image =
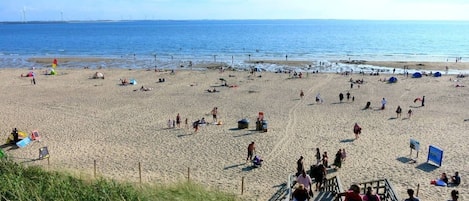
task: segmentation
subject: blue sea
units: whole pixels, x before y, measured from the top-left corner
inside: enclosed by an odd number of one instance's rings
[[[452,61],[461,56],[463,63],[469,56],[469,21],[378,21],[356,20],[191,20],[185,21],[157,20],[155,21],[101,21],[79,22],[44,22],[0,23],[0,67],[31,67],[41,65],[28,62],[28,58],[37,57],[59,58],[64,57],[97,57],[118,59],[93,63],[76,63],[58,64],[63,67],[102,67],[147,68],[153,67],[172,68],[183,62],[224,62],[232,66],[241,68],[249,66],[245,61],[252,60],[302,60],[327,63],[338,60],[374,60],[385,61],[390,60],[413,61]],[[276,66],[261,66],[272,71]]]

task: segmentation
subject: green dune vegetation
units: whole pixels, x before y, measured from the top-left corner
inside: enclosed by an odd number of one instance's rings
[[[0,194],[0,200],[12,200],[25,201],[32,200],[36,201],[63,200],[85,200],[89,201],[114,200],[127,200],[131,201],[136,200],[142,201],[147,200],[176,200],[180,201],[189,200],[215,200],[229,201],[242,200],[234,195],[229,194],[215,190],[209,189],[199,184],[191,182],[182,182],[169,185],[165,185],[149,186],[118,182],[106,179],[80,179],[70,175],[65,172],[47,171],[38,166],[26,166],[7,159],[0,159]]]

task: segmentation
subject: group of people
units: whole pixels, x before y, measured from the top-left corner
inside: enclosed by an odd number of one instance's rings
[[[455,186],[459,186],[461,182],[461,178],[458,171],[456,171],[454,175],[449,178],[445,172],[442,173],[438,179],[439,180],[432,180],[432,182],[430,183],[440,186],[448,186],[450,185]]]
[[[202,126],[208,125],[208,121],[207,123],[204,117],[202,118],[197,120],[192,123],[192,127],[193,127],[195,133],[197,133],[201,125]],[[218,107],[214,107],[211,112],[213,118],[213,122],[218,125],[222,124],[219,122],[217,117],[218,113]],[[186,120],[186,125],[187,123],[187,118]]]
[[[355,99],[355,97],[350,95],[352,94],[348,91],[346,94],[347,101],[349,101],[351,98],[353,102]],[[341,103],[344,99],[344,95],[343,93],[339,93],[339,100]]]

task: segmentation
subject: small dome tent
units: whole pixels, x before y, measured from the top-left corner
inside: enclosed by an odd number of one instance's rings
[[[421,78],[422,76],[423,75],[419,72],[415,72],[414,74],[413,72],[412,78]]]
[[[441,77],[443,75],[439,72],[436,72],[436,74],[435,72],[433,76],[436,77]]]
[[[390,83],[395,83],[399,80],[395,77],[390,77],[388,81]]]

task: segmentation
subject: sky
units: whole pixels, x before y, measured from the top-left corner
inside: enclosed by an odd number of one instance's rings
[[[469,0],[0,0],[0,21],[49,21],[72,20],[188,20],[211,19],[349,19],[382,20],[469,20]]]

